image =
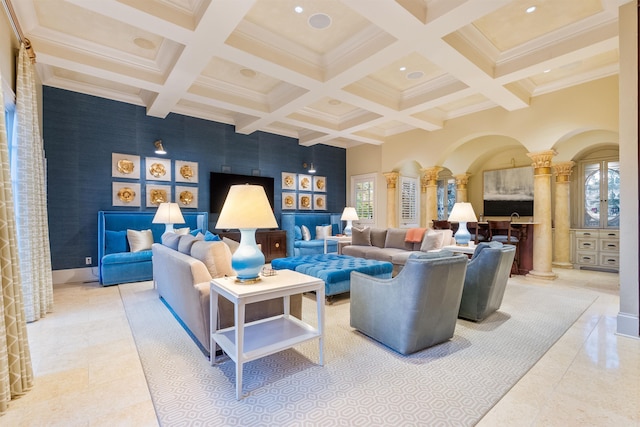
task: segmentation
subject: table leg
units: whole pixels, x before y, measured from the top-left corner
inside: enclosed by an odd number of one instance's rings
[[[325,315],[324,317],[325,305],[324,303],[325,299],[325,288],[324,283],[317,292],[316,290],[317,316],[318,330],[320,335],[319,338],[319,365],[322,366],[324,365],[324,356],[323,352],[324,344],[324,331],[325,327],[324,323]]]
[[[212,290],[210,292],[210,329],[209,333],[210,349],[210,365],[214,366],[215,362],[216,348],[216,343],[213,338],[213,334],[217,331],[217,322],[218,300],[218,293]]]
[[[324,242],[324,254],[327,254],[327,249],[328,251],[327,244],[327,240],[325,237]]]
[[[234,305],[235,323],[236,365],[236,397],[239,401],[242,397],[242,379],[244,356],[243,352],[244,336],[245,305],[243,301],[239,301]]]
[[[283,297],[283,307],[284,311],[283,311],[285,319],[286,318],[288,318],[290,314],[290,295],[287,295]]]

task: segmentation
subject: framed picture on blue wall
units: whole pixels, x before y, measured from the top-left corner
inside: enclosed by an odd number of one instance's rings
[[[298,194],[298,209],[303,210],[311,210],[312,208],[312,194],[309,194],[302,193]]]
[[[171,202],[171,185],[151,184],[146,184],[146,207],[158,207],[162,203]]]
[[[298,174],[298,190],[301,191],[312,191],[312,177],[309,175]]]
[[[297,174],[288,172],[282,172],[282,190],[294,190],[296,189],[297,179]]]
[[[324,194],[314,194],[314,204],[313,209],[316,210],[325,210],[327,209],[326,204],[326,195]]]
[[[146,180],[171,181],[171,160],[167,159],[160,158],[146,157],[145,160]]]
[[[121,206],[140,207],[141,194],[140,183],[116,182],[112,182],[112,206]]]
[[[297,205],[296,200],[296,193],[292,192],[283,192],[282,195],[282,209],[285,210],[292,210],[296,209]]]
[[[175,186],[175,200],[174,202],[179,204],[180,208],[198,208],[198,187],[182,186]]]
[[[175,182],[198,183],[198,163],[196,162],[176,160],[175,163]]]
[[[140,157],[136,155],[125,154],[121,153],[112,153],[112,177],[132,179],[140,179]]]
[[[316,192],[326,192],[326,177],[322,176],[314,176],[313,179],[313,191]]]

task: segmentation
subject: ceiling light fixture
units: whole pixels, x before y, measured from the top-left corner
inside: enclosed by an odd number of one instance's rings
[[[160,154],[162,155],[167,154],[162,144],[162,140],[159,139],[154,142],[155,149],[156,148],[155,152],[156,154]]]
[[[342,104],[341,103],[341,101],[336,99],[332,99],[328,101],[329,104],[334,106]]]
[[[419,79],[423,77],[424,76],[424,72],[420,71],[416,71],[408,73],[406,77],[409,79]]]
[[[544,73],[548,73],[552,70],[551,69],[548,69],[544,70]]]
[[[312,28],[320,30],[328,28],[331,25],[332,21],[330,16],[323,13],[317,13],[310,16],[308,20],[308,23]]]
[[[311,161],[310,165],[305,162],[303,163],[303,167],[305,170],[308,166],[308,173],[316,173],[316,170],[312,162]]]
[[[245,68],[240,70],[240,74],[244,76],[245,77],[251,78],[255,77],[257,73],[253,70]]]
[[[141,37],[137,37],[132,41],[139,47],[145,49],[150,50],[155,48],[155,44],[151,41],[145,38]]]
[[[295,12],[299,14],[303,12],[305,10],[300,6],[296,6],[294,9]]]
[[[532,13],[538,8],[535,6],[531,6],[526,9],[526,13]]]
[[[407,68],[404,66],[402,66],[398,69],[401,71],[406,71]]]

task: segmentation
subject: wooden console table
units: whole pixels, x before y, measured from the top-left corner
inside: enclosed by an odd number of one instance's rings
[[[265,262],[270,263],[273,259],[286,257],[287,250],[286,245],[286,231],[282,230],[256,230],[256,243],[260,245],[263,253],[265,256]],[[240,231],[212,231],[222,237],[226,237],[236,241],[240,241]]]

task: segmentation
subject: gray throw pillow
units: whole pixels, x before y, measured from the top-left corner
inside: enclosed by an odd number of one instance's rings
[[[406,234],[407,229],[389,228],[387,231],[385,242],[385,248],[407,249],[405,240]]]
[[[177,251],[179,246],[179,242],[182,235],[174,233],[165,233],[161,236],[162,244],[172,249]]]
[[[361,229],[360,228],[352,227],[352,245],[371,246],[370,233],[370,228],[366,227]]]
[[[185,235],[181,235],[178,246],[178,251],[187,255],[191,255],[191,248],[194,242],[204,240],[204,236],[200,233],[196,237],[189,234]]]

